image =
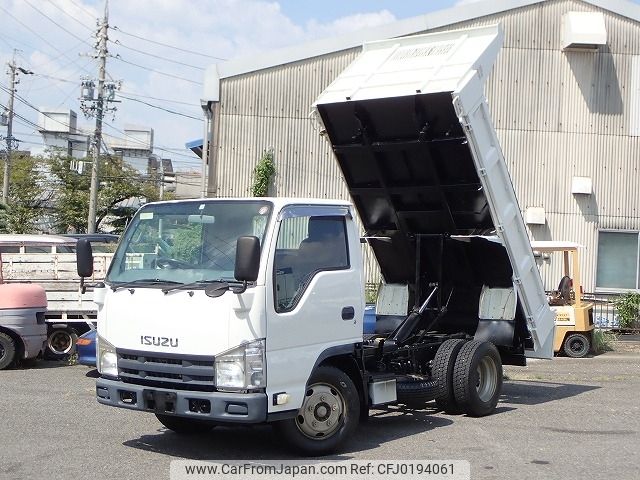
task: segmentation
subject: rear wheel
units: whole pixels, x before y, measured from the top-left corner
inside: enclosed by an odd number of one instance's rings
[[[484,342],[474,340],[463,345],[458,354],[455,364],[453,375],[453,386],[455,400],[461,411],[472,416],[483,416],[491,414],[495,409],[501,392],[503,375],[501,359],[497,348],[490,342]]]
[[[570,357],[576,358],[580,358],[584,357],[589,353],[590,347],[590,340],[586,335],[578,333],[574,333],[569,335],[565,339],[563,349],[566,355]]]
[[[74,352],[78,336],[74,329],[66,327],[68,328],[56,328],[51,330],[47,339],[47,356],[52,359],[62,359]]]
[[[358,393],[352,380],[346,373],[334,367],[328,366],[321,366],[312,375],[306,390],[302,407],[295,418],[276,422],[274,426],[278,432],[289,445],[302,453],[315,456],[324,455],[334,452],[356,429],[360,413],[360,402]]]
[[[179,434],[192,434],[205,433],[213,429],[214,425],[211,423],[203,420],[186,418],[182,417],[162,414],[156,414],[157,419],[167,428]]]
[[[15,342],[12,337],[5,333],[0,333],[0,370],[4,369],[11,365],[15,359],[17,349]]]
[[[436,383],[435,401],[438,408],[446,413],[452,414],[459,413],[459,409],[455,399],[453,380],[453,375],[457,356],[465,341],[461,339],[449,339],[442,343],[437,351],[432,364],[432,375]]]

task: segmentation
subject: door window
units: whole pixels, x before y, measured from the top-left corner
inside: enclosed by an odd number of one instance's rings
[[[318,272],[345,269],[349,268],[349,263],[345,220],[343,216],[301,216],[285,218],[281,221],[276,247],[274,267],[275,287],[275,303],[277,312],[284,312],[292,310],[297,304],[310,281]]]

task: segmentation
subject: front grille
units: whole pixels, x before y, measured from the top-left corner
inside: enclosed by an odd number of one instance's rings
[[[124,382],[155,387],[202,391],[214,391],[214,357],[193,356],[124,350],[117,350],[119,376]]]

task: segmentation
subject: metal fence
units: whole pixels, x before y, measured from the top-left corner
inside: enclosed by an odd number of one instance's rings
[[[585,293],[581,296],[583,301],[594,303],[593,315],[594,323],[596,328],[613,330],[622,333],[640,333],[637,320],[634,326],[621,327],[620,315],[614,302],[622,296],[615,293]],[[640,307],[635,317],[640,319]]]

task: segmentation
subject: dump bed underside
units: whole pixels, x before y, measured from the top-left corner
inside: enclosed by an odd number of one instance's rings
[[[416,248],[407,242],[417,234],[469,235],[486,233],[494,229],[489,206],[473,162],[463,130],[454,111],[450,92],[393,98],[377,99],[317,106],[349,190],[363,223],[367,236],[382,238],[370,241],[385,280],[390,283],[411,283],[415,280]]]
[[[483,287],[517,287],[520,316],[531,334],[535,356],[549,357],[552,353],[553,316],[547,304],[520,211],[483,92],[484,76],[490,71],[502,41],[502,32],[498,25],[375,42],[364,47],[363,52],[320,96],[314,105],[329,138],[348,187],[383,275],[387,282],[408,284],[418,305],[428,294],[428,285],[438,283],[449,299],[454,295],[466,302],[465,313],[477,322],[479,289]],[[470,236],[494,232],[503,243],[495,245],[477,238],[462,245],[450,236]]]

